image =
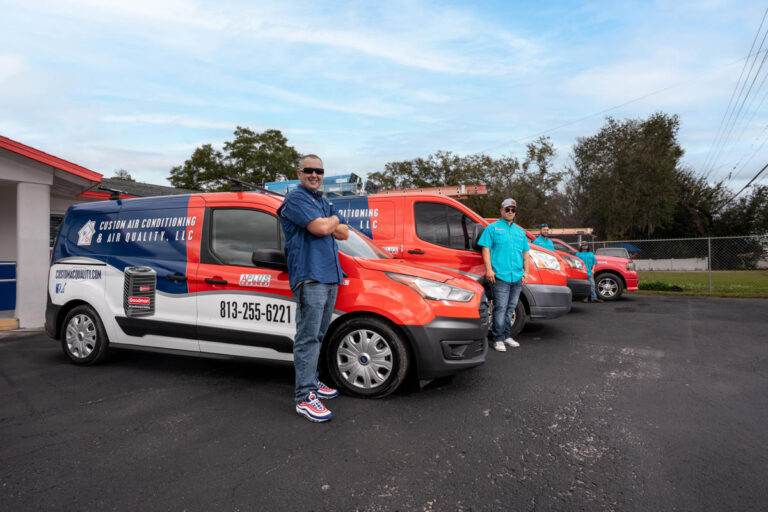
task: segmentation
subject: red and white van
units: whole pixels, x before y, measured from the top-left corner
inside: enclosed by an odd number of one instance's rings
[[[475,242],[489,222],[474,211],[452,198],[432,193],[394,193],[365,196],[347,196],[335,197],[330,199],[354,227],[369,236],[378,245],[400,260],[420,263],[439,270],[460,271],[481,283],[485,282],[485,266]],[[566,275],[556,257],[548,250],[531,247],[530,281],[522,290],[512,327],[512,337],[520,332],[528,319],[548,319],[563,316],[570,311],[572,298]]]
[[[101,362],[109,346],[201,354],[235,356],[292,362],[296,303],[290,291],[283,250],[283,236],[275,213],[283,198],[255,192],[228,192],[106,201],[73,206],[67,212],[54,247],[49,275],[46,331],[61,342],[64,353],[77,365]],[[487,350],[487,306],[481,285],[459,273],[397,261],[360,233],[351,232],[348,240],[339,242],[341,266],[345,275],[320,359],[335,383],[347,393],[362,396],[383,396],[397,389],[410,373],[424,382],[484,363]]]

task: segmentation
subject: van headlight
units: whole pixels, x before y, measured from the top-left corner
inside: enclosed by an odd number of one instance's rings
[[[385,274],[391,279],[412,288],[424,298],[432,300],[445,300],[459,302],[468,302],[474,297],[474,292],[462,288],[431,280],[407,275],[386,272]]]
[[[562,255],[563,259],[568,263],[571,268],[574,268],[580,270],[585,270],[585,267],[583,263],[580,259],[565,255]]]
[[[539,251],[535,249],[530,249],[530,255],[534,263],[538,268],[542,268],[560,271],[560,266],[555,256]]]

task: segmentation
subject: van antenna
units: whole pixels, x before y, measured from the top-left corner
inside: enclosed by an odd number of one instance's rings
[[[99,186],[98,189],[110,192],[110,195],[109,200],[116,200],[120,199],[120,195],[128,195],[127,192],[117,189],[107,187]]]
[[[228,181],[232,183],[231,189],[230,190],[234,192],[241,192],[246,188],[268,194],[284,197],[284,194],[279,193],[235,178],[228,176],[224,176],[223,178]]]

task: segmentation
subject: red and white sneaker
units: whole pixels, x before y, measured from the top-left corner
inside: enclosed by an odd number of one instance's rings
[[[318,384],[317,395],[319,399],[325,400],[334,398],[339,395],[339,391],[326,385],[319,381],[318,380]]]
[[[305,399],[296,405],[296,412],[300,415],[304,416],[311,421],[316,422],[324,422],[330,420],[332,417],[332,413],[320,401],[315,393],[309,393]]]

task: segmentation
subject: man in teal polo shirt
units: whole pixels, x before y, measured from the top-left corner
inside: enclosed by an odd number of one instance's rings
[[[590,251],[588,242],[585,241],[580,244],[580,251],[575,255],[584,262],[588,275],[588,279],[590,283],[590,299],[584,298],[582,302],[604,302],[596,294],[596,289],[594,277],[594,269],[597,263],[596,257],[592,251]]]
[[[545,223],[540,225],[540,236],[536,238],[532,243],[536,245],[544,248],[554,252],[554,245],[549,236],[549,229],[548,224]]]
[[[514,223],[516,212],[516,200],[507,198],[502,203],[500,213],[501,218],[484,229],[478,243],[482,248],[482,254],[486,269],[486,277],[493,287],[493,308],[492,345],[496,351],[505,352],[506,346],[519,347],[518,343],[511,337],[511,325],[514,312],[523,286],[528,281],[530,260],[528,239],[525,231]]]

